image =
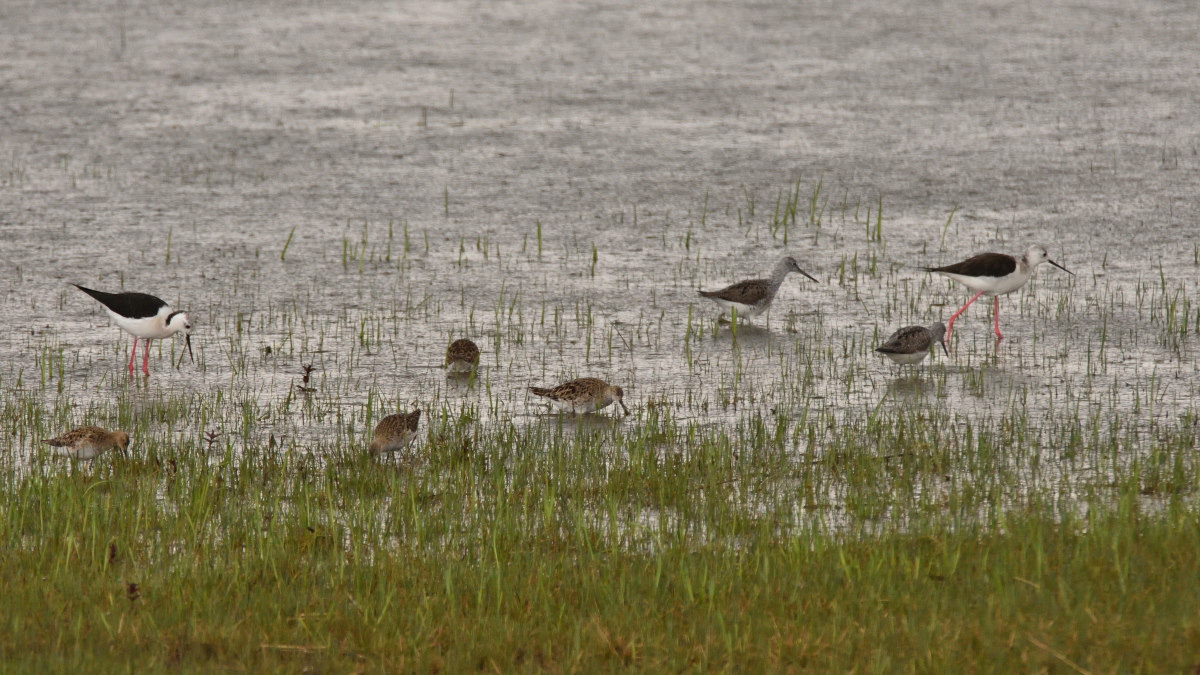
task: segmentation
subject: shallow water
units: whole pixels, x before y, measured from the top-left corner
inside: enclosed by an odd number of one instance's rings
[[[478,423],[587,428],[637,424],[649,404],[668,406],[676,421],[733,428],[755,415],[855,425],[880,410],[925,409],[975,429],[1023,416],[1051,442],[1075,421],[1094,426],[1114,417],[1146,443],[1196,410],[1200,383],[1197,221],[1200,69],[1189,48],[1200,19],[1183,5],[964,4],[898,12],[890,3],[725,4],[445,3],[407,8],[365,1],[339,10],[264,4],[238,9],[203,3],[92,8],[10,7],[0,25],[5,111],[0,116],[0,223],[5,291],[1,301],[0,381],[8,397],[37,400],[75,424],[90,422],[120,396],[148,417],[171,396],[226,397],[226,415],[161,428],[161,439],[197,439],[214,430],[235,447],[270,443],[322,452],[366,443],[365,433],[381,415],[419,405],[432,416],[466,412]],[[985,250],[1017,253],[1036,240],[1076,277],[1044,265],[1028,287],[1001,300],[1003,343],[992,341],[988,308],[981,300],[957,322],[951,357],[936,352],[917,369],[898,369],[871,351],[897,327],[946,319],[970,294],[918,270]],[[193,313],[197,364],[170,368],[183,343],[169,340],[151,359],[152,378],[129,381],[122,372],[130,343],[72,283],[154,293]],[[786,253],[822,283],[790,276],[770,313],[732,331],[695,291],[766,273]],[[625,420],[562,420],[525,390],[586,374],[621,384],[636,414]],[[438,366],[448,342],[465,335],[485,352],[475,386],[447,380]],[[797,456],[818,458],[837,449],[796,439]],[[9,457],[27,458],[32,441],[10,435]],[[304,364],[314,365],[311,395],[296,392]],[[1052,475],[1096,469],[1063,461]]]

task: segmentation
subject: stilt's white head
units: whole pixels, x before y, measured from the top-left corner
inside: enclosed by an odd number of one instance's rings
[[[190,334],[192,327],[188,313],[183,311],[176,311],[167,316],[166,325],[167,330],[173,333],[182,332],[185,336],[185,344],[187,348],[190,360],[194,363],[194,357],[191,346],[190,339]],[[182,354],[179,360],[182,361]]]
[[[1075,274],[1049,258],[1047,250],[1042,245],[1032,245],[1026,249],[1023,255],[1023,261],[1031,271],[1044,262],[1048,262],[1054,266],[1070,274]]]
[[[167,330],[173,333],[182,332],[186,335],[190,334],[192,327],[188,313],[183,311],[174,311],[169,314],[166,320],[166,326]]]

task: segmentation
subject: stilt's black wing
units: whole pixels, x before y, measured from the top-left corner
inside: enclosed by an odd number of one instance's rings
[[[117,314],[130,319],[148,318],[156,315],[162,307],[167,306],[166,302],[155,296],[143,293],[132,292],[120,293],[108,293],[87,288],[76,284],[71,284],[86,293]]]
[[[971,277],[985,277],[1000,278],[1012,273],[1017,267],[1017,260],[1010,255],[995,253],[984,253],[947,266],[924,268],[925,271],[950,273]]]

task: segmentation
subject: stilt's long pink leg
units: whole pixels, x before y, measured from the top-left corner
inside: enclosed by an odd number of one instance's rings
[[[953,325],[958,316],[962,314],[965,310],[983,294],[982,290],[973,296],[970,300],[951,316],[947,323],[946,340],[948,340],[952,332]]]
[[[128,366],[128,371],[131,376],[134,371],[134,365],[137,346],[139,338],[135,337],[133,342],[133,346],[130,359]]]
[[[994,331],[998,341],[1004,339],[999,328],[999,320],[998,316],[999,312],[999,296],[994,296],[994,303],[993,311],[994,317]]]
[[[146,340],[143,351],[143,356],[142,371],[147,377],[149,374],[148,367],[149,345],[151,340],[147,339]]]

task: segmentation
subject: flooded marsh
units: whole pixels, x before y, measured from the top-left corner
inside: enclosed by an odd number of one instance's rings
[[[865,0],[847,3],[424,3],[15,5],[0,10],[0,275],[0,425],[4,592],[12,609],[0,653],[16,670],[243,667],[263,670],[947,670],[967,661],[990,671],[1179,671],[1195,667],[1195,563],[1200,399],[1200,133],[1194,11],[1167,3],[895,5]],[[1043,265],[1025,287],[999,300],[1005,340],[995,341],[987,296],[958,317],[951,339],[917,366],[897,366],[874,351],[898,327],[946,321],[974,292],[925,270],[988,250],[1017,255],[1036,242],[1074,275]],[[75,285],[151,293],[190,314],[195,365],[180,338],[151,341],[148,377],[126,375],[132,339]],[[768,312],[731,324],[726,310],[697,293],[768,274],[787,255],[815,280],[787,275]],[[592,376],[623,388],[623,402],[586,416],[560,412],[528,390]],[[42,441],[87,424],[129,433],[129,456],[110,451],[89,462],[59,459]],[[386,415],[421,410],[416,440],[396,456],[371,457],[372,431]],[[482,352],[473,375],[447,377],[446,345],[470,337]]]

